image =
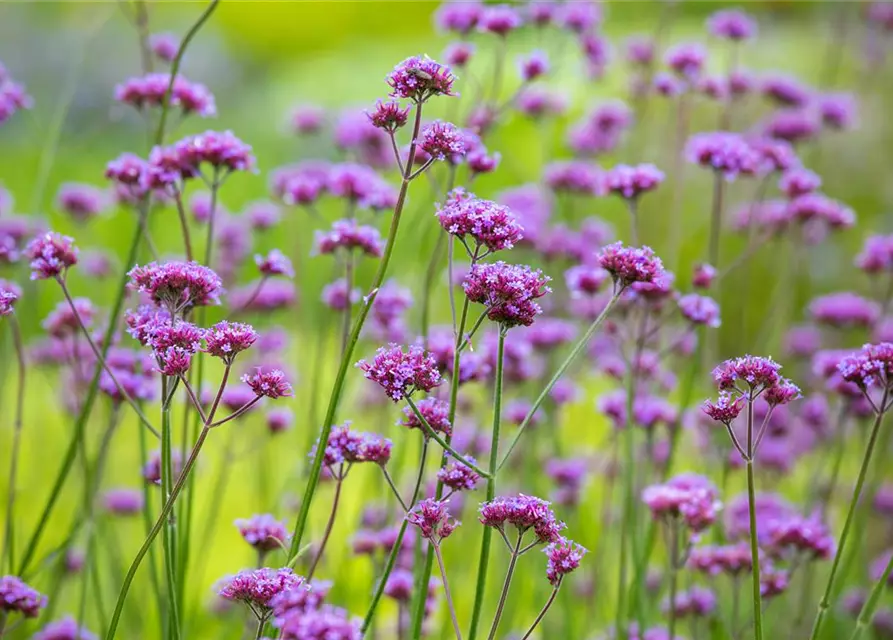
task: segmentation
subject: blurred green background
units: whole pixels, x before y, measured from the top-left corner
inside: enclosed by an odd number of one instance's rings
[[[434,2],[224,2],[189,49],[182,72],[215,93],[219,116],[210,120],[188,119],[168,135],[169,141],[202,129],[230,129],[255,148],[261,174],[234,175],[222,190],[222,205],[236,213],[248,202],[268,197],[268,172],[279,165],[307,158],[338,158],[326,136],[310,141],[296,138],[287,127],[290,110],[297,104],[323,104],[334,121],[343,108],[365,108],[388,92],[383,78],[398,60],[422,52],[436,58],[450,40],[433,30]],[[863,62],[865,38],[859,3],[747,2],[760,24],[761,35],[744,52],[741,64],[756,71],[783,70],[816,85],[826,77],[829,59],[841,65],[833,89],[860,90],[860,128],[853,132],[831,135],[802,151],[808,165],[823,175],[826,193],[851,205],[860,219],[857,227],[797,257],[782,242],[764,250],[724,288],[721,351],[727,355],[756,350],[776,354],[784,321],[801,318],[801,309],[811,295],[843,288],[865,288],[850,264],[866,233],[893,230],[893,183],[889,166],[893,129],[889,116],[893,86],[889,64],[869,75]],[[105,163],[125,151],[146,154],[145,128],[138,115],[111,100],[115,84],[140,72],[137,36],[120,3],[0,3],[0,59],[35,98],[35,107],[0,127],[0,182],[14,194],[19,213],[43,216],[52,228],[75,237],[81,250],[102,247],[122,256],[135,221],[124,209],[80,227],[57,211],[53,199],[61,182],[76,181],[102,185]],[[300,468],[317,428],[315,410],[327,394],[337,361],[333,321],[317,304],[321,287],[337,275],[327,258],[309,258],[314,222],[302,211],[287,211],[281,230],[255,239],[256,251],[278,248],[296,257],[301,300],[297,308],[256,319],[259,327],[285,325],[294,337],[286,357],[297,372],[296,429],[272,442],[257,416],[215,433],[200,463],[196,487],[199,534],[215,509],[212,496],[220,495],[219,517],[204,531],[213,538],[192,540],[198,567],[191,578],[189,638],[237,637],[241,631],[239,616],[219,617],[208,612],[212,582],[251,563],[253,556],[230,523],[235,518],[269,510],[284,518],[303,487]],[[511,116],[486,143],[502,155],[502,167],[474,185],[477,194],[488,197],[506,187],[539,180],[544,161],[568,157],[563,130],[601,100],[626,97],[628,76],[620,58],[625,36],[652,32],[664,3],[616,2],[607,5],[604,31],[615,49],[606,78],[590,82],[573,62],[550,81],[571,97],[571,107],[553,136],[519,116]],[[18,529],[20,539],[30,531],[70,434],[70,418],[62,411],[56,377],[35,372],[29,378]],[[374,468],[353,471],[322,576],[336,581],[331,600],[361,616],[367,606],[373,570],[365,558],[353,559],[347,545],[361,506],[386,494]],[[416,294],[436,236],[430,184],[415,182],[391,273]],[[711,184],[706,171],[688,168],[678,265],[679,281],[685,282],[691,265],[704,256]],[[622,147],[599,162],[652,162],[668,170],[673,111],[658,100]],[[592,404],[605,383],[591,380],[586,394],[563,412],[557,436],[567,449],[597,454],[606,441],[606,426]],[[140,522],[102,521],[105,607],[112,602],[123,571],[143,537]],[[354,373],[342,418],[355,418],[355,427],[395,436],[398,460],[414,460],[416,443],[394,429],[395,407],[357,408],[364,387]],[[541,557],[526,557],[522,563],[504,629],[524,628],[547,595]],[[459,566],[452,581],[462,619],[467,619],[473,587],[467,548],[478,549],[473,513],[466,511],[466,524],[446,546],[447,565]],[[546,628],[576,639],[607,625],[613,594],[593,598],[594,610],[584,613],[568,594]],[[105,486],[139,486],[139,454],[133,417],[126,411]],[[594,482],[577,513],[561,513],[574,537],[592,550],[599,549],[602,485]],[[672,235],[669,196],[658,194],[643,201],[643,240],[662,254]],[[28,338],[40,336],[39,322],[61,298],[56,286],[29,283],[18,312]],[[680,4],[666,41],[706,40],[704,17],[725,3],[695,2]],[[203,9],[203,3],[149,3],[150,30],[183,33]],[[127,607],[128,637],[157,637],[144,571]],[[164,254],[180,251],[174,211],[162,209],[149,219],[153,237]],[[626,214],[620,204],[604,199],[577,203],[575,216],[599,215],[614,223],[626,238]],[[79,504],[76,478],[55,517],[43,550],[60,541]],[[75,270],[71,278],[73,292],[106,306],[113,296],[113,284],[90,282]],[[693,130],[715,129],[717,105],[700,100],[693,112]],[[313,531],[318,534],[326,518],[330,487],[319,493],[313,513]],[[754,184],[743,181],[730,187],[729,209],[753,196]],[[63,588],[58,612],[71,611],[78,593],[76,581]],[[8,344],[3,352],[4,406],[12,406]],[[533,39],[524,34],[511,42],[512,54],[531,50]],[[801,474],[779,489],[796,495],[808,479]],[[726,62],[714,42],[710,68],[719,72]],[[754,103],[746,115],[755,124],[769,109]],[[438,322],[449,318],[444,294],[435,303]],[[846,23],[846,46],[837,49],[832,33]],[[89,427],[96,438],[103,427],[104,405]],[[741,250],[743,239],[726,239],[725,256]],[[404,485],[411,471],[409,463],[395,466]],[[509,488],[528,490],[535,481],[525,477]],[[9,424],[4,419],[0,442],[8,450]],[[446,101],[439,101],[427,115],[445,115]],[[339,215],[333,204],[323,210],[330,221]],[[374,344],[361,344],[357,357],[367,356]],[[390,602],[383,610],[383,622],[394,617]],[[500,570],[491,571],[494,598]],[[313,368],[321,347],[323,367]],[[91,627],[98,628],[97,614],[91,610]],[[222,477],[226,493],[214,494]],[[22,271],[2,275],[25,280]],[[35,584],[47,591],[46,575]],[[596,584],[614,582],[597,575]]]

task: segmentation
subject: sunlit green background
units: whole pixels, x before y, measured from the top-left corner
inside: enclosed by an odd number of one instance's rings
[[[431,26],[435,2],[229,2],[225,0],[187,53],[183,74],[207,85],[216,96],[219,118],[182,122],[167,140],[208,128],[230,129],[254,147],[261,173],[234,176],[222,190],[222,204],[231,212],[268,195],[267,171],[285,163],[315,157],[338,158],[327,139],[299,140],[287,127],[291,108],[304,102],[325,105],[334,120],[343,108],[364,108],[388,92],[383,78],[398,60],[420,52],[437,57],[448,41]],[[79,227],[56,210],[53,197],[62,181],[79,181],[102,185],[104,165],[123,151],[147,153],[145,127],[137,115],[111,100],[115,84],[139,71],[137,36],[120,3],[0,3],[0,59],[35,98],[36,107],[0,127],[0,181],[15,195],[18,212],[43,216],[55,230],[74,236],[81,249],[102,247],[123,256],[135,221],[124,209]],[[777,355],[783,322],[801,317],[801,307],[812,294],[844,288],[866,288],[850,264],[866,233],[892,230],[890,67],[868,76],[863,61],[864,30],[856,3],[746,3],[760,21],[760,39],[745,50],[741,63],[754,70],[782,69],[816,85],[825,77],[834,22],[846,20],[847,46],[829,54],[841,62],[835,88],[861,91],[861,127],[855,132],[827,137],[802,151],[809,165],[823,175],[826,193],[851,205],[859,217],[859,226],[811,251],[795,255],[784,242],[765,249],[724,288],[721,350],[725,355],[756,350]],[[189,638],[236,638],[242,631],[241,613],[221,616],[210,613],[213,581],[253,563],[253,555],[230,522],[266,510],[291,521],[295,498],[303,489],[301,471],[337,361],[333,318],[317,304],[321,287],[336,276],[331,260],[309,257],[315,223],[302,211],[287,211],[281,230],[254,239],[256,251],[277,247],[296,258],[302,299],[296,309],[257,319],[257,326],[285,325],[294,337],[286,358],[298,373],[295,430],[271,440],[257,416],[214,432],[197,470],[197,508],[187,626]],[[574,63],[565,64],[554,82],[573,99],[558,132],[543,141],[542,130],[520,117],[512,117],[486,142],[504,158],[500,170],[474,185],[479,195],[490,196],[504,187],[538,180],[545,159],[566,157],[563,129],[601,99],[627,97],[627,77],[619,57],[624,36],[653,31],[662,3],[618,2],[608,5],[605,31],[614,45],[614,60],[605,79],[591,83]],[[18,527],[20,541],[30,533],[68,439],[72,423],[58,399],[63,390],[54,376],[35,370],[29,376]],[[607,567],[601,519],[603,483],[594,482],[578,512],[561,512],[572,536],[593,550],[588,576],[597,584],[589,606],[565,593],[545,628],[557,637],[582,638],[607,627],[612,614],[614,574],[596,574],[592,567]],[[376,469],[353,470],[321,576],[335,581],[331,601],[361,616],[367,607],[373,576],[369,560],[353,558],[348,542],[362,506],[388,495]],[[417,295],[436,234],[431,185],[415,182],[391,273]],[[606,426],[592,403],[607,383],[589,380],[586,394],[535,437],[544,445],[552,430],[566,452],[606,456]],[[396,407],[359,408],[361,374],[353,372],[341,419],[353,419],[358,429],[384,432],[395,438],[396,474],[405,487],[413,470],[417,441],[394,427]],[[678,265],[679,280],[684,283],[691,264],[704,256],[711,186],[707,173],[689,167]],[[107,615],[127,564],[144,536],[141,522],[105,519],[101,522],[102,602]],[[673,112],[664,104],[654,104],[634,135],[603,163],[650,161],[668,168]],[[465,525],[444,548],[461,619],[468,620],[479,532],[469,509]],[[542,556],[523,557],[503,629],[525,629],[548,594]],[[137,423],[125,408],[125,420],[116,437],[105,486],[140,486]],[[157,618],[144,571],[131,595],[121,637],[157,638]],[[662,253],[671,250],[670,196],[658,194],[645,200],[642,212],[644,240]],[[39,322],[62,297],[51,283],[28,284],[18,313],[28,339],[40,336]],[[150,30],[183,33],[203,9],[202,3],[150,3]],[[668,40],[705,39],[703,20],[720,3],[702,2],[679,6]],[[75,473],[44,541],[44,553],[60,542],[80,504],[80,484]],[[150,219],[153,238],[165,254],[181,250],[174,211],[164,209]],[[609,220],[626,236],[625,210],[612,200],[592,200],[576,204],[576,218],[597,213]],[[3,350],[4,407],[0,443],[8,451],[13,394],[11,350]],[[111,301],[115,277],[106,283],[89,282],[74,270],[71,289],[103,306]],[[800,472],[782,482],[765,475],[766,487],[798,496],[811,473],[801,465]],[[693,111],[693,130],[715,129],[717,106],[702,100]],[[56,614],[75,611],[79,579],[62,585]],[[313,509],[313,533],[319,535],[327,514],[331,488],[323,487]],[[508,481],[499,490],[548,491],[541,478],[529,476]],[[729,206],[751,198],[755,185],[745,181],[730,188]],[[102,429],[108,406],[101,406],[89,428],[92,448]],[[491,596],[495,599],[504,559],[496,548],[497,569],[491,571]],[[442,610],[434,623],[435,637],[451,635]],[[449,319],[443,290],[435,303],[439,322]],[[48,569],[33,581],[45,592],[54,590]],[[532,39],[522,36],[512,42],[513,53],[532,49]],[[394,606],[388,602],[382,611],[381,627],[393,624]],[[722,249],[727,256],[740,250],[744,241],[730,238]],[[746,118],[754,124],[768,108],[754,103]],[[681,457],[679,469],[701,470],[697,458]],[[724,68],[724,55],[714,42],[713,71]],[[91,606],[88,622],[99,631],[100,612]],[[333,204],[323,209],[330,221],[340,214]],[[430,116],[445,114],[445,104],[433,104]],[[357,356],[367,355],[375,345],[363,343]],[[2,274],[24,281],[24,271]],[[6,474],[0,474],[0,490],[5,494]],[[314,368],[322,344],[321,369]],[[773,606],[769,618],[785,613]],[[410,317],[418,323],[418,304]]]

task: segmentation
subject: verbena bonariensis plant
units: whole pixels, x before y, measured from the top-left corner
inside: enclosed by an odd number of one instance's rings
[[[231,214],[242,176],[259,172],[254,149],[233,132],[210,130],[167,142],[174,119],[193,123],[229,106],[179,70],[186,47],[218,6],[214,0],[183,38],[151,32],[149,8],[141,1],[126,9],[138,36],[142,67],[108,97],[138,114],[149,145],[107,163],[108,190],[70,180],[59,185],[51,224],[12,214],[12,196],[0,189],[0,323],[9,325],[15,366],[0,584],[0,635],[52,638],[137,637],[189,638],[215,635],[196,603],[211,569],[236,558],[218,551],[215,538],[239,536],[247,564],[215,583],[213,608],[228,636],[297,639],[540,637],[596,638],[808,637],[810,602],[819,601],[811,639],[889,634],[891,612],[882,605],[893,566],[884,522],[893,511],[885,470],[893,361],[893,239],[870,235],[854,263],[870,284],[830,292],[821,268],[806,278],[800,264],[834,260],[828,245],[857,222],[853,210],[836,198],[841,180],[820,173],[822,153],[844,149],[861,99],[880,99],[869,91],[842,93],[831,62],[819,87],[776,70],[758,75],[743,67],[758,21],[740,10],[720,9],[706,21],[711,43],[673,40],[672,27],[686,13],[667,2],[650,33],[627,41],[625,70],[614,64],[603,7],[595,2],[446,3],[433,16],[439,31],[454,38],[439,59],[413,55],[395,66],[365,109],[340,114],[306,102],[291,116],[290,127],[302,143],[300,161],[270,172],[270,196]],[[23,544],[22,479],[36,441],[29,422],[48,413],[28,404],[44,375],[63,389],[59,412],[73,417],[63,458]],[[96,221],[124,210],[135,229],[108,310],[85,282],[107,279],[118,263],[88,246]],[[606,99],[585,109],[556,91],[557,85],[586,95],[617,67],[630,82],[630,104]],[[864,72],[883,77],[874,47],[889,40],[893,11],[874,3],[861,16],[869,32]],[[218,526],[239,463],[248,463],[259,483],[256,501],[240,499],[234,529]],[[17,126],[32,102],[22,85],[0,66],[0,124]],[[118,483],[119,442],[127,420],[136,420],[141,489]],[[59,295],[42,323],[29,323],[38,295]],[[144,529],[132,560],[122,554],[125,526]],[[526,579],[533,549],[545,553],[545,579]],[[65,488],[78,487],[72,522],[59,515]],[[797,387],[771,358],[726,354],[780,351]],[[841,498],[858,449],[864,450],[848,503]],[[713,362],[716,397],[696,407]],[[299,338],[299,372],[286,362],[291,334]],[[831,38],[829,61],[846,48]],[[532,182],[507,186],[516,171]],[[258,421],[267,433],[243,435]]]

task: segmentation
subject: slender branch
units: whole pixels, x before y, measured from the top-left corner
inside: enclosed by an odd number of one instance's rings
[[[465,458],[462,454],[457,451],[438,434],[428,422],[426,418],[422,415],[415,404],[408,395],[405,399],[413,412],[422,425],[425,431],[427,436],[433,439],[448,453],[454,457],[456,461],[466,466],[485,478],[491,478],[492,474],[480,468]]]
[[[16,355],[18,376],[11,452],[6,509],[6,519],[2,555],[0,555],[0,568],[6,562],[10,572],[14,571],[15,500],[16,496],[17,473],[20,450],[23,421],[24,400],[26,376],[26,365],[20,327],[16,315],[12,313],[9,317],[12,338]]]
[[[432,543],[434,553],[438,563],[444,588],[444,592],[451,618],[454,630],[457,640],[462,640],[462,636],[455,609],[448,583],[444,564],[439,544]]]
[[[527,640],[532,634],[538,625],[543,619],[557,596],[560,586],[560,580],[559,584],[555,586],[546,603],[531,626],[521,639],[522,640]]]
[[[517,542],[513,549],[511,558],[504,582],[497,608],[488,636],[488,640],[494,640],[500,622],[518,558],[521,554],[520,547],[522,540],[522,535],[519,531]]]
[[[324,553],[328,541],[334,526],[342,488],[344,480],[343,475],[339,475],[336,479],[336,483],[331,512],[322,538],[317,552],[310,566],[306,577],[309,582],[311,580],[320,561]]]
[[[747,417],[747,450],[748,456],[746,460],[749,513],[751,555],[752,565],[752,594],[754,625],[754,640],[762,640],[762,612],[760,574],[760,563],[756,514],[755,484],[753,466],[754,444],[753,411],[754,398],[750,396],[748,400]]]
[[[379,465],[380,468],[388,484],[401,507],[404,513],[408,512],[408,509],[397,488],[385,465]]]

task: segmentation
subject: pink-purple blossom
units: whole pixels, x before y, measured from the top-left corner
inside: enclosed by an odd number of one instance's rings
[[[598,253],[598,262],[602,269],[608,272],[617,284],[624,287],[637,283],[652,283],[659,279],[665,273],[661,259],[656,256],[651,248],[646,246],[639,248],[625,246],[620,241],[605,247]]]
[[[617,165],[604,174],[603,183],[604,189],[609,193],[615,194],[629,200],[637,199],[641,195],[657,188],[664,180],[664,174],[652,164],[641,164],[636,166],[622,165]]]
[[[291,279],[295,275],[291,260],[278,249],[273,249],[265,256],[259,254],[255,255],[255,262],[260,272],[265,275],[270,276],[283,276]]]
[[[399,63],[387,77],[387,82],[391,89],[390,97],[408,99],[420,104],[436,95],[453,96],[452,86],[455,79],[449,67],[440,64],[425,56],[413,56]]]
[[[9,613],[19,613],[28,618],[33,618],[38,616],[41,609],[46,606],[47,598],[16,576],[8,575],[0,577],[0,609],[5,615]]]
[[[179,108],[185,116],[194,113],[202,117],[212,117],[216,115],[216,108],[214,97],[204,85],[190,81],[181,76],[175,76],[172,88],[170,75],[166,73],[151,73],[144,76],[131,78],[115,88],[115,100],[128,104],[141,111],[148,108],[161,106],[167,98],[169,106]]]
[[[242,376],[241,381],[249,386],[256,396],[274,399],[291,396],[293,395],[292,386],[288,381],[284,372],[278,369],[274,369],[265,371],[259,368],[252,374],[247,374]]]
[[[461,131],[451,123],[437,120],[427,125],[422,129],[418,143],[418,149],[434,160],[444,160],[465,154],[465,142]]]
[[[175,261],[161,264],[153,262],[143,266],[136,266],[128,272],[130,288],[148,296],[157,304],[166,308],[173,314],[197,306],[218,305],[223,289],[220,277],[210,268],[195,262],[181,262]]]
[[[213,356],[222,359],[226,364],[231,364],[237,355],[251,347],[258,338],[257,333],[251,325],[235,322],[221,321],[206,331],[204,335],[206,345],[204,351]]]
[[[406,517],[408,522],[417,527],[422,537],[438,544],[450,535],[460,523],[452,518],[446,501],[429,498],[421,501],[409,511]]]
[[[280,521],[270,514],[258,514],[246,519],[237,519],[234,523],[243,539],[251,546],[263,552],[272,551],[288,544],[290,536],[286,523]]]
[[[700,532],[714,522],[721,506],[715,486],[704,477],[694,474],[680,474],[661,484],[649,486],[642,492],[642,499],[656,519],[665,519],[680,518],[688,528],[695,532]]]
[[[584,547],[570,540],[562,538],[558,541],[551,543],[542,550],[547,556],[547,565],[546,576],[550,583],[557,588],[565,576],[577,569],[587,551]]]
[[[472,194],[461,191],[454,191],[449,195],[445,204],[439,208],[436,214],[443,229],[463,241],[467,238],[472,239],[477,247],[484,246],[491,252],[510,249],[523,238],[523,229],[511,210],[507,207],[488,200],[478,199]]]
[[[72,238],[53,232],[47,232],[37,237],[30,242],[25,250],[25,254],[30,261],[31,275],[30,280],[41,280],[55,278],[64,278],[68,269],[76,264],[78,260],[78,250],[75,246]]]
[[[419,346],[411,346],[405,350],[399,345],[392,344],[379,348],[371,362],[360,360],[356,366],[361,369],[367,379],[379,384],[392,401],[397,402],[417,391],[427,392],[441,384],[442,380],[432,355]]]
[[[488,502],[483,503],[479,510],[479,520],[484,525],[504,530],[509,525],[517,529],[520,536],[532,529],[538,541],[542,543],[559,543],[562,539],[560,533],[565,527],[564,523],[557,520],[548,502],[539,498],[522,494],[514,496],[500,496]]]
[[[536,317],[542,313],[542,309],[536,301],[551,291],[547,284],[549,279],[540,272],[525,265],[512,265],[499,261],[495,263],[474,265],[466,277],[462,286],[469,300],[486,306],[488,319],[507,328],[521,325],[530,326]]]
[[[330,232],[316,232],[315,241],[315,251],[320,254],[332,254],[339,250],[351,251],[356,250],[370,257],[381,257],[384,248],[379,231],[373,227],[359,224],[352,219],[334,221]]]

